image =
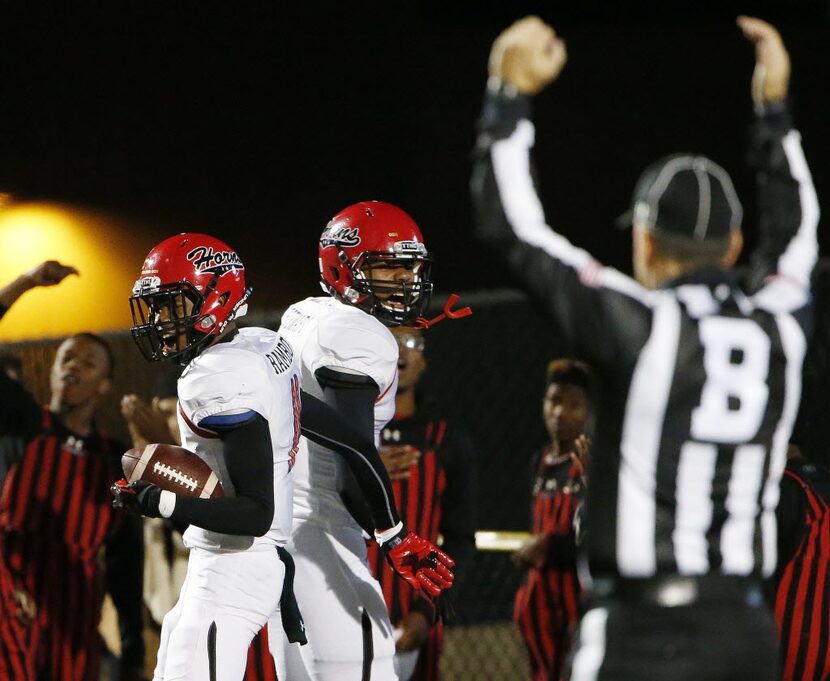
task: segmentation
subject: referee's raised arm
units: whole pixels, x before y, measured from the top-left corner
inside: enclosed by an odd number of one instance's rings
[[[575,246],[546,223],[544,212],[536,191],[530,155],[534,142],[534,126],[531,120],[532,97],[557,79],[567,60],[566,45],[552,28],[536,17],[527,17],[511,25],[494,42],[489,59],[489,76],[478,131],[471,190],[478,235],[504,257],[540,307],[555,318],[559,336],[574,352],[596,366],[603,366],[612,372],[619,364],[619,354],[645,342],[651,321],[653,295],[635,281],[613,269],[604,267],[585,251]],[[624,320],[627,328],[624,335],[614,335],[612,330]]]
[[[810,277],[818,256],[817,229],[820,213],[816,192],[801,145],[801,136],[794,127],[789,106],[790,57],[778,31],[770,24],[757,18],[741,16],[737,23],[744,35],[755,48],[756,61],[751,84],[751,91],[755,112],[750,158],[756,172],[759,231],[759,246],[753,254],[749,285],[753,291],[766,284],[757,297],[760,303],[766,300],[795,309],[805,304],[809,298]]]
[[[672,154],[656,161],[642,173],[635,187],[629,219],[635,280],[600,265],[546,224],[531,172],[530,154],[534,135],[529,98],[555,79],[565,62],[564,45],[551,28],[532,16],[509,27],[494,43],[490,58],[490,80],[480,124],[472,187],[479,237],[496,245],[522,282],[554,319],[563,341],[594,366],[602,388],[597,413],[591,479],[585,496],[583,553],[592,579],[570,678],[575,681],[620,679],[766,681],[778,678],[776,625],[763,601],[762,584],[776,569],[775,513],[787,444],[797,412],[810,309],[809,278],[816,256],[817,201],[797,131],[792,130],[786,105],[790,62],[776,29],[760,20],[741,17],[739,27],[756,48],[755,102],[757,107],[756,166],[760,190],[763,255],[753,275],[766,282],[756,295],[732,271],[743,246],[741,203],[726,169],[700,154]]]

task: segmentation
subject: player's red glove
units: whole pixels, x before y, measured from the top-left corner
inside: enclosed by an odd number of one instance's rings
[[[111,485],[110,490],[114,497],[113,507],[149,517],[160,517],[159,502],[161,490],[156,485],[142,480],[129,483],[126,479],[122,478]]]
[[[455,563],[449,556],[430,542],[403,528],[396,536],[380,545],[392,568],[412,586],[416,589],[425,591],[431,596],[436,597],[452,586],[454,575],[451,569]]]

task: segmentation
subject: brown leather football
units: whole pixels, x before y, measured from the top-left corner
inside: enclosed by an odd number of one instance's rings
[[[143,480],[180,495],[202,498],[222,498],[224,494],[220,481],[214,471],[195,453],[178,446],[154,443],[141,448],[133,448],[124,453],[121,460],[124,474],[129,482]]]

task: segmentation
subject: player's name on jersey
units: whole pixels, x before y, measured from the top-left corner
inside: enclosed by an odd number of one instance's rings
[[[276,373],[282,373],[290,369],[293,363],[293,351],[290,345],[286,339],[280,338],[274,349],[265,355]]]

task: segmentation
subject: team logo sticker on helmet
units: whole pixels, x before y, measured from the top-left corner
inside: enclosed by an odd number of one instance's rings
[[[355,247],[361,243],[359,232],[359,228],[340,227],[330,226],[322,233],[320,241],[322,247],[336,246],[343,247]]]
[[[199,246],[187,253],[187,259],[191,261],[200,273],[215,273],[220,275],[232,270],[244,270],[244,266],[236,253],[232,251],[216,251],[211,247]]]

